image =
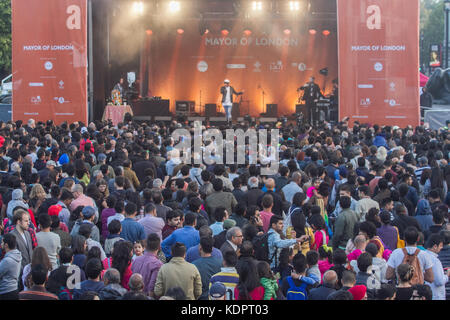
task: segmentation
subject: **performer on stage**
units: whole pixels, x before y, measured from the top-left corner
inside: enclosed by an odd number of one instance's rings
[[[307,83],[303,86],[298,89],[299,90],[303,90],[304,92],[302,99],[304,101],[305,101],[306,106],[310,112],[311,123],[312,125],[314,121],[318,122],[319,120],[319,110],[317,110],[316,104],[318,100],[322,95],[320,88],[314,81],[315,79],[314,77],[310,77],[309,82]]]
[[[221,87],[220,92],[222,95],[222,104],[225,110],[227,119],[227,123],[232,121],[232,117],[231,113],[233,104],[233,94],[236,95],[241,95],[245,92],[244,91],[238,92],[231,86],[230,85],[230,80],[226,79],[225,81],[224,79],[224,86]]]
[[[338,89],[339,91],[338,83],[338,79],[335,79],[331,82],[333,82],[333,90],[331,96],[330,94],[331,109],[330,114],[330,118],[329,120],[337,122],[338,118],[339,97]]]
[[[124,89],[123,87],[124,83],[124,79],[122,78],[120,78],[119,83],[118,83],[115,85],[113,90],[118,90],[120,93],[123,98],[124,93]]]

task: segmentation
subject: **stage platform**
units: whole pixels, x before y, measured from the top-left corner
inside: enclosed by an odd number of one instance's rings
[[[133,116],[133,121],[144,122],[160,122],[169,123],[174,120],[179,122],[183,122],[187,121],[191,123],[195,121],[200,121],[207,125],[219,125],[228,123],[226,117],[216,117],[194,116],[182,116],[178,115],[166,116],[157,116],[149,115],[145,116],[139,115],[137,116]],[[250,117],[251,122],[258,123],[276,123],[279,119],[275,117]],[[238,117],[237,119],[233,119],[233,123],[239,122],[243,122],[247,120],[243,117]]]

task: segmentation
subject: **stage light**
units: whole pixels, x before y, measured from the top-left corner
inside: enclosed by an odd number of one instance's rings
[[[255,11],[262,11],[263,7],[262,1],[253,1],[252,4],[252,10]]]
[[[244,33],[246,36],[250,36],[252,34],[252,30],[248,28],[247,27],[244,31]]]
[[[227,29],[222,29],[221,31],[222,35],[227,36],[229,34],[229,30]]]
[[[151,29],[147,29],[146,32],[147,35],[152,35],[153,33]]]
[[[311,35],[316,35],[317,31],[318,30],[313,29],[309,29],[310,36]]]
[[[300,9],[300,2],[298,1],[289,1],[289,7],[290,11],[299,11]]]
[[[181,35],[182,34],[184,33],[184,29],[180,28],[178,28],[177,31],[177,33]]]
[[[322,34],[325,36],[326,36],[330,35],[330,31],[328,30],[323,30]]]
[[[169,12],[174,13],[176,13],[180,11],[181,9],[181,5],[179,1],[170,1],[168,5],[169,9]]]
[[[132,5],[132,11],[134,14],[141,15],[144,13],[144,3],[141,1],[134,1]]]
[[[285,31],[283,31],[285,35],[290,35],[291,33],[291,29],[287,28],[285,29],[283,30]]]

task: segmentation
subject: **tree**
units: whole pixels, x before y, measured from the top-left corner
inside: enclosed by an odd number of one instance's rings
[[[421,0],[420,25],[421,40],[420,43],[420,64],[428,69],[430,58],[430,44],[443,44],[444,40],[444,5],[442,0]]]
[[[10,0],[0,0],[0,74],[1,78],[2,78],[11,73],[11,57],[12,53],[11,26],[11,4]]]

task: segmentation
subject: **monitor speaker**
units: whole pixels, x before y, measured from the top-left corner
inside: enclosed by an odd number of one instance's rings
[[[217,113],[217,105],[215,104],[206,104],[205,107],[205,116],[208,117],[216,117]]]
[[[277,117],[278,115],[278,107],[277,109],[278,105],[276,104],[267,104],[266,107],[266,116],[271,117]]]

